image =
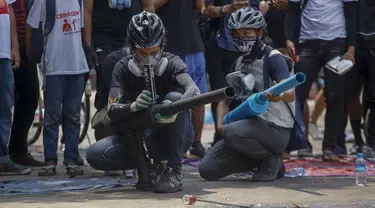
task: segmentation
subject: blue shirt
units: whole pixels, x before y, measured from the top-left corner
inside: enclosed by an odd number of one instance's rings
[[[231,15],[226,15],[220,18],[223,18],[224,24],[221,24],[219,31],[217,31],[216,36],[216,40],[219,47],[226,50],[233,51],[237,51],[234,45],[231,31],[228,27],[228,23],[230,16]],[[249,6],[257,10],[259,9],[259,1],[261,0],[249,0]],[[219,0],[205,0],[205,4],[210,3],[214,4],[216,2],[214,1],[218,2],[220,1]],[[221,1],[219,2],[222,2],[217,4],[214,6],[223,6],[229,4],[230,4],[231,1],[226,2],[228,3],[224,3]]]

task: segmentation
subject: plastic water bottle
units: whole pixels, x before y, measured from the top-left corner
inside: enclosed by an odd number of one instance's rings
[[[365,186],[366,184],[366,166],[363,158],[363,154],[362,153],[358,153],[357,158],[355,164],[356,162],[356,185],[359,186]]]
[[[285,175],[285,177],[289,177],[293,178],[298,177],[302,177],[305,173],[305,169],[303,168],[293,168],[289,170]]]

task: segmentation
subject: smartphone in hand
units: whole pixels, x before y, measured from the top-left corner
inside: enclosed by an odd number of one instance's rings
[[[339,56],[337,56],[331,60],[325,65],[328,69],[337,74],[342,75],[349,71],[353,66],[354,65],[352,61],[345,59]]]

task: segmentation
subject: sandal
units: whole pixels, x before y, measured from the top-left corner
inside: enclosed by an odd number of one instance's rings
[[[56,165],[52,164],[48,164],[50,165],[44,166],[38,171],[38,176],[53,176],[57,174],[56,167]]]
[[[329,150],[324,150],[323,153],[322,157],[323,161],[328,162],[336,162],[340,160],[340,159],[333,151]]]
[[[84,170],[79,167],[78,165],[69,163],[66,166],[66,170],[67,170],[66,174],[71,177],[80,176],[80,175],[84,175]]]

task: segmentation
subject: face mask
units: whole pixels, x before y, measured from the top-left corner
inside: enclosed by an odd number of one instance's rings
[[[142,67],[148,65],[156,66],[158,64],[158,60],[152,56],[145,56],[147,57],[143,57],[139,63],[140,66]]]
[[[156,65],[154,66],[158,65],[159,62],[161,58],[162,52],[160,52],[162,51],[158,52],[150,56],[145,56],[137,57],[139,56],[134,56],[134,59],[139,63],[137,64],[141,67],[145,65]]]
[[[164,57],[162,57],[162,53],[161,51],[159,52],[154,54],[150,56],[145,56],[141,57],[133,56],[133,59],[129,60],[128,65],[129,70],[135,75],[138,77],[141,77],[143,73],[145,66],[150,65],[152,69],[153,68],[155,72],[155,75],[160,76],[163,74],[168,65],[168,61],[169,60]]]
[[[233,41],[236,48],[240,53],[245,54],[249,54],[251,51],[256,42],[256,37],[253,37],[249,38],[234,38]]]

